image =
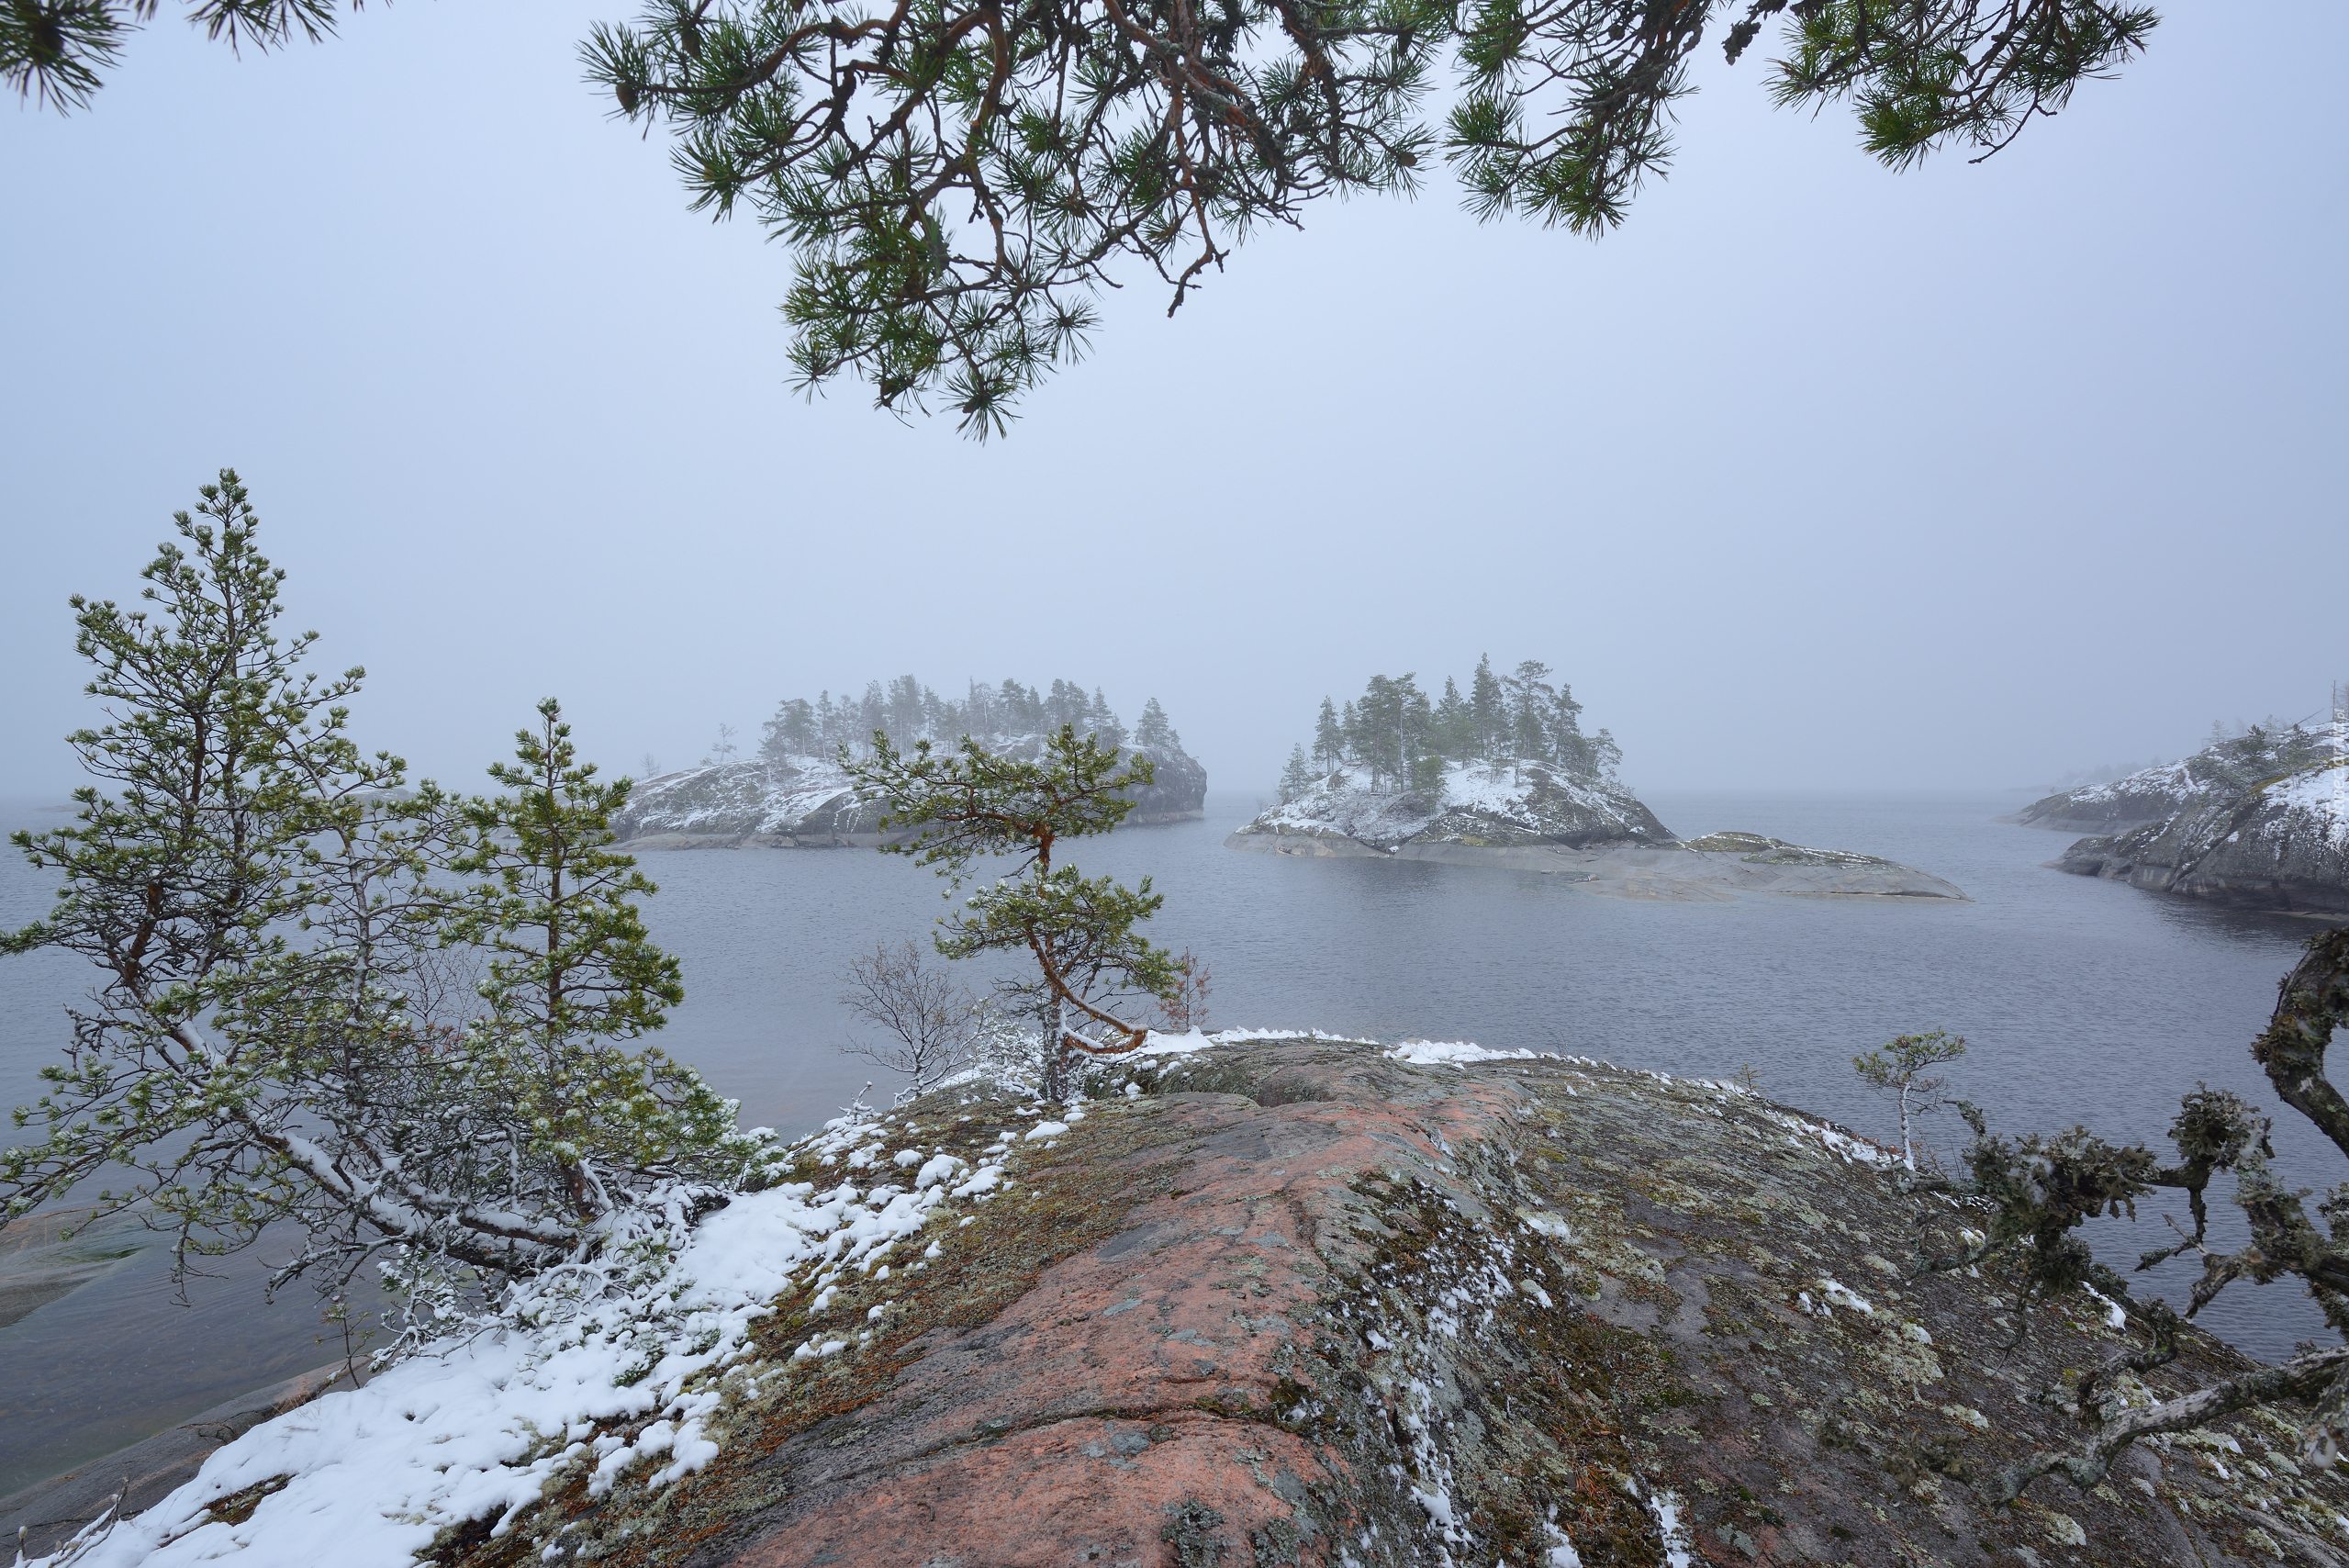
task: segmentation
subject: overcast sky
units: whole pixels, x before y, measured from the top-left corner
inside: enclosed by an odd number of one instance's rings
[[[979,447],[943,420],[900,424],[847,383],[810,405],[787,387],[781,247],[687,212],[663,140],[639,140],[578,81],[575,40],[626,0],[408,0],[352,17],[336,42],[240,62],[192,38],[169,2],[87,114],[6,111],[6,564],[0,577],[0,792],[61,792],[74,777],[59,734],[82,720],[65,596],[129,593],[173,512],[224,464],[252,486],[294,610],[332,664],[368,666],[361,729],[446,780],[472,782],[542,694],[561,694],[591,752],[621,766],[698,757],[721,721],[751,732],[779,698],[911,670],[945,690],[970,678],[1098,683],[1129,720],[1155,694],[1222,788],[1264,790],[1325,692],[1353,693],[1372,671],[1465,675],[1479,655],[1547,659],[1622,744],[1632,784],[1670,790],[2005,788],[2197,745],[2213,718],[2310,711],[2349,670],[2349,526],[2343,526],[2342,6],[2183,0],[2145,60],[1980,167],[1950,154],[1896,176],[1859,153],[1850,118],[1771,111],[1755,52],[1684,106],[1678,167],[1605,242],[1465,217],[1440,178],[1417,202],[1356,200],[1253,242],[1172,320],[1142,277],[1113,302],[1091,358],[1029,398],[1011,439]]]

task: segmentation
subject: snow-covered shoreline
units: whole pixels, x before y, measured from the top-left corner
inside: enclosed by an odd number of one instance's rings
[[[878,827],[883,807],[861,799],[835,756],[793,756],[779,758],[724,762],[673,772],[640,782],[613,827],[626,849],[875,847],[885,841]],[[1146,758],[1154,766],[1155,781],[1135,792],[1135,807],[1124,821],[1130,826],[1198,820],[1204,814],[1205,767],[1175,746],[1120,746],[1122,759]],[[1041,747],[1041,737],[1024,736],[1003,742],[996,749],[1010,756],[1034,756]]]
[[[954,1226],[940,1225],[918,1257],[896,1253],[959,1205],[985,1203],[1012,1183],[1008,1172],[1023,1136],[1013,1128],[973,1159],[925,1149],[888,1116],[837,1117],[791,1152],[805,1166],[837,1173],[837,1185],[796,1181],[738,1197],[695,1226],[655,1288],[633,1300],[564,1304],[549,1290],[545,1310],[504,1327],[449,1338],[385,1369],[360,1389],[336,1389],[259,1425],[210,1454],[193,1480],[133,1518],[100,1521],[28,1568],[157,1568],[231,1557],[251,1568],[408,1568],[444,1527],[486,1518],[499,1536],[567,1472],[585,1470],[595,1493],[640,1466],[656,1488],[705,1467],[720,1450],[710,1425],[721,1407],[789,1369],[748,1362],[750,1328],[781,1302],[812,1290],[820,1312],[833,1282],[852,1271],[866,1281],[920,1271],[953,1243]],[[852,1347],[862,1328],[846,1324],[800,1347],[792,1361],[825,1359]],[[1066,1124],[1046,1121],[1026,1136],[1048,1137]]]
[[[1578,777],[1543,764],[1448,764],[1440,787],[1418,791],[1371,789],[1358,770],[1336,770],[1299,797],[1262,813],[1225,839],[1226,847],[1304,857],[1376,858],[1534,871],[1558,877],[1593,894],[1662,902],[1721,903],[1746,894],[1964,900],[1964,893],[1944,879],[1879,857],[1796,846],[1752,834],[1722,833],[1686,842],[1676,837],[1628,790],[1611,778]]]

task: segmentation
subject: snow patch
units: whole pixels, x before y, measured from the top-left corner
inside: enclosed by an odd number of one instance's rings
[[[442,1528],[471,1519],[494,1519],[492,1536],[505,1536],[560,1473],[584,1472],[591,1493],[606,1492],[634,1466],[657,1463],[646,1482],[657,1489],[709,1465],[720,1450],[706,1427],[726,1398],[789,1373],[789,1363],[851,1352],[846,1338],[811,1339],[780,1366],[744,1368],[752,1326],[818,1273],[877,1262],[894,1245],[923,1231],[963,1162],[941,1154],[923,1162],[915,1186],[789,1183],[739,1196],[688,1231],[653,1285],[625,1299],[566,1300],[560,1270],[534,1281],[507,1327],[442,1340],[384,1370],[363,1389],[337,1391],[263,1424],[208,1456],[195,1479],[147,1510],[33,1563],[94,1568],[174,1568],[233,1555],[243,1568],[409,1568]],[[822,1159],[861,1152],[869,1167],[885,1126],[855,1114],[834,1120],[797,1148]],[[207,1506],[221,1498],[279,1476],[289,1478],[240,1525],[209,1518]],[[953,1193],[981,1193],[1001,1182],[1001,1159],[986,1161]]]

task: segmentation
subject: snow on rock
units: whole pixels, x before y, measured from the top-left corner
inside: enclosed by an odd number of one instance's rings
[[[773,848],[878,844],[881,806],[859,800],[855,786],[834,756],[792,756],[706,765],[640,782],[613,825],[621,839],[643,848],[756,846]],[[1153,764],[1154,783],[1135,791],[1135,808],[1125,820],[1131,825],[1198,819],[1202,814],[1206,780],[1204,767],[1174,746],[1119,747],[1121,759],[1147,756]],[[993,748],[1001,755],[1030,758],[1041,752],[1042,736],[1027,735],[1002,740]]]
[[[1746,893],[1963,900],[1963,891],[1941,879],[1871,855],[1801,846],[1756,834],[1727,832],[1683,842],[1614,778],[1577,774],[1539,763],[1492,764],[1449,763],[1438,787],[1417,790],[1374,787],[1360,768],[1336,770],[1294,799],[1264,812],[1225,839],[1226,847],[1293,856],[1372,857],[1491,867],[1549,874],[1597,896],[1687,902],[1726,902]]]
[[[1391,1058],[1423,1065],[1465,1065],[1470,1063],[1507,1059],[1534,1059],[1538,1054],[1529,1049],[1501,1050],[1483,1047],[1472,1042],[1433,1042],[1415,1038],[1404,1041],[1384,1052]]]
[[[166,1568],[227,1558],[245,1568],[407,1568],[448,1524],[487,1517],[500,1534],[566,1466],[587,1466],[590,1494],[602,1494],[634,1466],[650,1465],[649,1484],[660,1487],[706,1466],[720,1451],[705,1424],[740,1381],[727,1372],[744,1355],[750,1327],[777,1301],[847,1269],[874,1270],[900,1241],[919,1236],[966,1162],[944,1153],[924,1160],[912,1186],[791,1182],[739,1197],[692,1229],[649,1301],[543,1314],[552,1321],[446,1339],[382,1371],[364,1388],[331,1393],[258,1427],[211,1454],[193,1481],[145,1512],[36,1562],[86,1568]],[[854,1115],[836,1119],[797,1148],[825,1160],[871,1167],[892,1129]],[[208,1518],[214,1501],[284,1477],[241,1524]],[[983,1159],[951,1193],[977,1197],[1002,1182],[1002,1159]],[[848,1343],[821,1337],[800,1349],[801,1360],[842,1354]],[[555,1282],[542,1276],[540,1301],[553,1302]]]
[[[1546,763],[1450,762],[1438,787],[1419,791],[1373,788],[1367,770],[1358,767],[1336,769],[1297,798],[1260,814],[1239,834],[1343,838],[1391,852],[1407,843],[1452,843],[1474,847],[1542,844],[1584,845],[1607,842],[1668,843],[1672,835],[1629,790],[1610,778],[1581,776]]]
[[[2122,831],[2078,840],[2053,864],[2064,870],[2238,906],[2329,915],[2349,914],[2349,721],[2265,732],[2215,745],[2175,767],[2181,775],[2164,814]],[[2142,789],[2131,800],[2154,798]]]

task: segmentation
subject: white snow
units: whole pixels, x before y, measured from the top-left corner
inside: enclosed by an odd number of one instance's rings
[[[1826,1300],[1832,1304],[1872,1315],[1874,1311],[1871,1304],[1830,1276],[1820,1280],[1817,1283]]]
[[[1359,767],[1333,770],[1295,799],[1259,814],[1242,832],[1342,836],[1391,850],[1429,830],[1443,818],[1468,819],[1467,831],[1495,828],[1539,837],[1569,823],[1581,834],[1610,823],[1628,837],[1654,832],[1645,808],[1617,780],[1579,777],[1547,763],[1448,762],[1440,789],[1420,791],[1370,788],[1368,770]]]
[[[2271,831],[2289,834],[2298,824],[2294,818],[2305,818],[2315,836],[2336,851],[2349,852],[2349,755],[2295,774],[2265,790],[2266,799],[2280,808],[2283,813]]]
[[[1692,1542],[1681,1518],[1682,1502],[1675,1492],[1661,1490],[1651,1493],[1644,1501],[1656,1519],[1665,1550],[1669,1568],[1692,1568]]]
[[[598,1494],[634,1466],[656,1463],[646,1483],[657,1488],[707,1465],[720,1451],[706,1425],[733,1390],[791,1374],[789,1365],[727,1371],[744,1357],[750,1326],[824,1269],[875,1265],[895,1243],[922,1232],[960,1162],[942,1154],[923,1164],[919,1186],[789,1183],[739,1197],[696,1226],[651,1286],[624,1300],[565,1300],[559,1270],[534,1282],[508,1327],[445,1339],[383,1371],[363,1389],[335,1392],[263,1424],[211,1454],[195,1479],[144,1512],[84,1542],[74,1568],[167,1568],[231,1557],[243,1568],[407,1568],[443,1526],[489,1517],[503,1535],[559,1471],[583,1469]],[[800,1147],[821,1156],[877,1151],[884,1126],[851,1116],[837,1119]],[[279,1476],[291,1478],[236,1526],[206,1518],[211,1502]],[[1001,1161],[988,1160],[952,1191],[957,1195],[983,1193],[1001,1182]],[[845,1337],[817,1338],[795,1351],[794,1361],[852,1353]],[[62,1562],[73,1546],[27,1567]]]
[[[1507,1059],[1534,1059],[1541,1054],[1528,1049],[1499,1050],[1482,1047],[1472,1042],[1435,1042],[1409,1038],[1383,1053],[1390,1058],[1422,1065],[1448,1065],[1460,1066],[1476,1062]]]
[[[2090,1296],[2102,1305],[2105,1309],[2108,1327],[2114,1329],[2125,1328],[2127,1320],[2125,1310],[2117,1303],[2098,1291],[2092,1285],[2083,1282],[2082,1288]]]

